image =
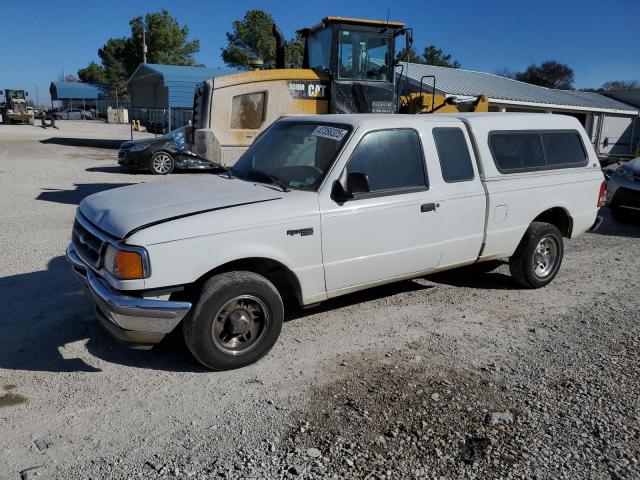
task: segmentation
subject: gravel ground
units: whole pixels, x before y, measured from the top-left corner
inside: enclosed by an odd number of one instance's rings
[[[135,182],[167,180],[146,175],[127,175],[115,166],[115,146],[130,135],[126,127],[88,122],[59,122],[59,131],[22,126],[0,126],[0,339],[0,478],[101,478],[438,478],[623,479],[640,478],[639,282],[640,226],[618,226],[607,213],[601,230],[566,242],[566,257],[557,279],[546,289],[523,291],[510,280],[505,263],[496,262],[391,285],[330,301],[312,310],[290,312],[278,344],[263,361],[235,372],[206,372],[190,356],[178,334],[149,352],[128,351],[113,341],[96,323],[63,257],[77,203],[87,194]]]

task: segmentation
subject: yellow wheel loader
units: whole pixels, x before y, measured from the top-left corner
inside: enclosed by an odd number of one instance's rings
[[[355,113],[420,113],[461,111],[458,104],[435,93],[435,82],[432,93],[419,91],[401,98],[395,67],[396,37],[404,35],[407,49],[412,44],[411,29],[405,28],[404,23],[339,17],[326,17],[317,25],[300,31],[305,41],[302,68],[285,69],[285,40],[279,29],[274,24],[273,31],[276,41],[276,68],[265,70],[258,69],[214,78],[198,86],[195,92],[190,148],[194,154],[223,166],[232,166],[259,134],[281,116],[296,114]],[[474,108],[486,111],[486,98],[478,99]]]
[[[19,123],[26,123],[30,125],[34,125],[34,111],[29,107],[26,99],[29,93],[24,90],[18,89],[4,89],[0,94],[0,96],[4,97],[4,101],[0,102],[0,115],[4,124]]]

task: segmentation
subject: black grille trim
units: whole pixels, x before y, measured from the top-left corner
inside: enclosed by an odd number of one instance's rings
[[[105,242],[87,229],[75,218],[72,234],[72,241],[77,253],[83,261],[94,268],[99,269],[101,265],[104,251]]]

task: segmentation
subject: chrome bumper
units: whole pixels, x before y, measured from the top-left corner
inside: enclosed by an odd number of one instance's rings
[[[135,347],[144,348],[160,342],[165,335],[173,330],[187,314],[191,308],[192,304],[188,302],[158,300],[127,296],[109,286],[107,282],[95,275],[93,271],[79,258],[72,244],[66,250],[66,258],[74,270],[83,280],[83,284],[90,300],[95,304],[98,318],[103,326],[115,337],[130,344]]]

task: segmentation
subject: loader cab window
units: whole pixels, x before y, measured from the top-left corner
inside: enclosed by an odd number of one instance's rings
[[[330,68],[330,63],[332,43],[332,29],[326,28],[309,35],[307,39],[307,44],[309,59],[309,68],[319,70],[324,70],[328,71]]]
[[[342,30],[338,32],[339,38],[339,56],[338,79],[377,81],[389,81],[390,75],[391,36],[383,35],[358,31]]]
[[[265,100],[265,92],[252,93],[234,96],[232,99],[232,105],[230,127],[232,129],[259,129],[264,120]]]

